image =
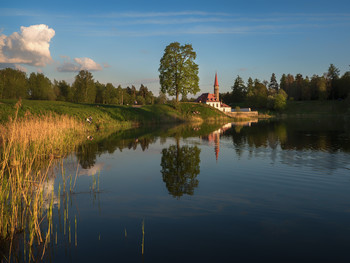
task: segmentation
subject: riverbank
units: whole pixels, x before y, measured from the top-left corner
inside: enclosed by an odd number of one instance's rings
[[[182,103],[171,105],[167,104],[157,105],[147,105],[139,107],[93,104],[78,104],[66,102],[52,101],[45,101],[23,100],[18,113],[19,120],[27,115],[40,116],[50,114],[65,115],[73,117],[82,123],[86,123],[86,118],[92,117],[92,127],[99,129],[111,127],[128,127],[145,124],[156,123],[191,122],[216,121],[228,119],[231,119],[221,112],[206,105],[195,103]],[[14,100],[0,100],[0,123],[4,123],[8,121],[10,117],[15,115],[15,104],[18,102]]]

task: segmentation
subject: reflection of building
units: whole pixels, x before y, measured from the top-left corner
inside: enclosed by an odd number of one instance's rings
[[[196,102],[203,103],[204,103],[217,109],[224,112],[231,112],[231,107],[219,101],[219,86],[217,76],[217,74],[215,74],[214,89],[214,94],[208,93],[204,93],[197,98]]]
[[[259,120],[254,120],[252,121],[238,122],[228,123],[223,126],[219,129],[211,133],[206,136],[202,136],[201,139],[206,140],[208,141],[209,145],[214,146],[215,156],[216,156],[216,160],[218,160],[220,149],[220,136],[226,131],[232,128],[233,127],[242,127],[246,126],[250,127],[252,123],[257,123],[258,121]]]
[[[233,124],[230,123],[226,124],[219,129],[213,132],[206,136],[201,137],[203,138],[201,139],[206,140],[209,142],[209,145],[214,145],[214,149],[216,158],[216,160],[218,160],[220,149],[220,137],[224,132],[232,127],[232,125]]]

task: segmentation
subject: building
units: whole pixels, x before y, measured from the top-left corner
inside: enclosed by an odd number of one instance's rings
[[[231,112],[231,107],[219,101],[219,86],[217,76],[217,74],[215,74],[214,88],[214,92],[213,94],[209,93],[204,93],[197,98],[196,102],[200,103],[204,103],[217,109],[224,112]]]

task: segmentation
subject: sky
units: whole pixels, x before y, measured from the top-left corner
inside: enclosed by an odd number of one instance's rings
[[[11,67],[28,72],[42,72],[52,80],[67,80],[70,84],[81,69],[89,70],[97,81],[124,87],[134,85],[138,89],[142,83],[158,96],[160,86],[158,67],[166,46],[175,41],[181,44],[191,44],[197,55],[195,62],[198,63],[201,92],[213,92],[214,77],[217,71],[221,93],[230,91],[235,79],[239,74],[245,82],[250,77],[269,81],[273,72],[279,80],[283,73],[296,75],[300,73],[304,76],[321,75],[326,72],[331,63],[340,69],[341,75],[350,69],[350,1],[346,0],[283,0],[261,0],[231,1],[221,0],[209,1],[205,0],[147,1],[139,0],[117,1],[83,1],[77,0],[43,1],[18,0],[14,1],[3,1],[0,6],[0,68]]]

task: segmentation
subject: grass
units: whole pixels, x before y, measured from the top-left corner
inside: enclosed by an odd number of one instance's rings
[[[52,232],[52,214],[53,196],[47,196],[45,193],[45,183],[47,182],[49,169],[55,161],[55,158],[64,156],[70,152],[80,143],[85,139],[85,126],[80,122],[71,116],[55,114],[51,112],[46,115],[40,116],[35,116],[28,112],[21,118],[17,118],[22,107],[20,100],[15,106],[14,115],[10,117],[7,123],[0,126],[0,140],[1,144],[0,153],[1,154],[0,173],[0,247],[6,247],[8,257],[4,256],[7,261],[11,261],[12,247],[18,235],[23,232],[25,239],[29,245],[29,260],[34,260],[31,248],[35,241],[39,246],[43,244],[43,251],[45,251],[45,247],[50,237],[50,229]],[[44,217],[48,221],[46,234],[44,234],[41,228]]]
[[[107,105],[85,104],[78,104],[66,102],[54,101],[43,101],[23,100],[22,105],[18,113],[18,117],[22,118],[29,114],[36,116],[42,116],[51,113],[70,116],[83,123],[88,116],[92,116],[93,127],[99,129],[111,126],[124,127],[129,127],[136,124],[155,123],[183,122],[188,121],[219,120],[218,119],[228,118],[223,113],[213,108],[203,104],[193,103],[181,103],[173,105],[146,105],[141,107],[123,106]],[[7,122],[9,117],[15,114],[14,106],[17,102],[14,100],[0,100],[0,123]]]

